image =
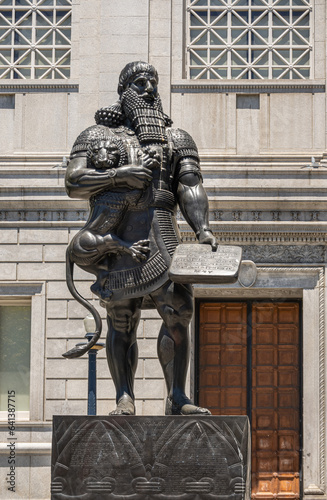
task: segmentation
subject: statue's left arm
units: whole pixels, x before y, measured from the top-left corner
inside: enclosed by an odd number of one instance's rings
[[[177,191],[178,202],[183,216],[195,233],[199,243],[210,244],[214,250],[217,248],[216,238],[214,237],[209,225],[208,215],[209,213],[208,199],[201,180],[197,174],[193,173],[186,173],[179,181]],[[184,166],[188,165],[188,158],[183,161]]]
[[[214,250],[217,248],[216,238],[214,237],[209,225],[209,205],[207,195],[204,189],[200,170],[199,159],[196,146],[191,136],[182,130],[172,131],[172,137],[176,145],[175,151],[178,157],[175,172],[175,182],[177,182],[177,187],[176,192],[178,204],[185,219],[188,223],[195,233],[199,243],[210,244]]]

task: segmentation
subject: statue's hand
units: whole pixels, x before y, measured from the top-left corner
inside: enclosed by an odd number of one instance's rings
[[[202,228],[199,233],[198,238],[199,243],[202,244],[207,244],[211,245],[213,251],[216,251],[218,245],[216,239],[213,234],[212,231],[207,228]]]
[[[147,168],[153,170],[159,167],[160,167],[161,162],[161,158],[159,153],[154,149],[149,149],[151,150],[146,150],[146,151],[142,156],[142,165]]]
[[[131,189],[145,189],[150,183],[152,179],[152,172],[147,168],[143,166],[137,165],[128,165],[117,168],[116,175],[116,185],[119,187],[125,187]]]
[[[147,257],[147,253],[149,252],[149,240],[139,240],[139,241],[127,246],[125,249],[126,253],[130,254],[135,261],[140,262],[144,261]]]

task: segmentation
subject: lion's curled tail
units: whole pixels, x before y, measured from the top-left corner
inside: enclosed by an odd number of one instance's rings
[[[66,279],[68,288],[73,297],[81,304],[91,313],[94,318],[96,327],[95,332],[91,340],[85,345],[77,345],[62,355],[67,358],[74,358],[79,357],[86,353],[91,347],[95,345],[99,338],[101,334],[102,328],[102,321],[100,315],[96,309],[86,299],[82,297],[76,289],[75,286],[73,277],[74,263],[71,258],[68,246],[66,253]]]

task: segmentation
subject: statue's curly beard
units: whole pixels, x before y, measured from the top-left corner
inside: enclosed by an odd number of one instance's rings
[[[123,93],[121,97],[121,102],[124,113],[131,123],[134,130],[141,144],[151,143],[154,144],[162,144],[167,143],[166,126],[166,117],[163,112],[161,100],[159,95],[151,99],[148,95],[142,96],[132,89],[128,88]]]

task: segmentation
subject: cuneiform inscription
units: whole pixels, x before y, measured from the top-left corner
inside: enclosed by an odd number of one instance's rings
[[[209,245],[194,244],[182,244],[177,247],[173,257],[170,269],[170,275],[171,279],[178,281],[182,279],[192,282],[203,282],[202,279],[210,280],[210,282],[218,282],[217,279],[225,279],[236,278],[241,260],[241,248],[234,246],[218,246],[217,251],[213,251]]]
[[[229,271],[234,272],[236,267],[238,266],[238,261],[236,257],[234,257],[226,252],[222,253],[219,253],[219,259],[217,259],[213,252],[211,253],[199,254],[193,255],[181,254],[175,261],[175,265],[182,270],[187,270],[192,271],[193,267],[197,272],[204,273],[208,273],[208,274],[219,271]]]

